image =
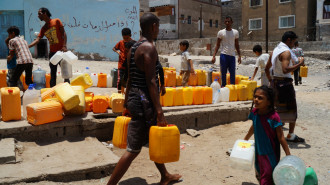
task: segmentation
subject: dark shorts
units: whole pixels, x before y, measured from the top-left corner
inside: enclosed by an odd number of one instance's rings
[[[131,114],[132,118],[129,124],[127,134],[127,151],[132,152],[140,152],[141,148],[149,142],[149,130],[152,125],[156,125],[156,119],[155,112],[149,97],[143,91],[136,88],[131,88],[128,94],[127,104],[127,108]]]

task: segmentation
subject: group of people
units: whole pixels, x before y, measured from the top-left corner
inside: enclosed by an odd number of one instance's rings
[[[253,123],[244,139],[248,140],[254,133],[256,153],[255,165],[258,181],[262,184],[273,184],[272,172],[280,159],[280,146],[281,144],[287,156],[291,154],[286,141],[304,142],[303,138],[298,137],[294,132],[297,115],[297,106],[291,73],[299,69],[304,63],[302,50],[293,51],[298,36],[292,31],[284,32],[281,42],[270,55],[262,53],[262,49],[260,45],[253,46],[253,51],[258,57],[252,81],[255,77],[260,66],[262,86],[255,89],[251,112],[249,116]],[[127,28],[122,30],[123,39],[112,49],[119,54],[118,73],[118,92],[123,92],[126,86],[124,109],[123,114],[131,117],[127,134],[127,150],[120,159],[111,176],[108,185],[117,184],[128,169],[133,160],[137,157],[144,145],[148,143],[149,129],[152,125],[166,126],[167,124],[162,107],[159,100],[159,94],[165,94],[164,79],[163,71],[158,58],[158,54],[154,43],[159,32],[159,19],[151,13],[146,13],[140,17],[141,34],[139,41],[134,41],[131,37],[131,31]],[[16,56],[17,65],[9,81],[10,86],[16,86],[20,76],[24,70],[26,75],[25,81],[27,85],[32,83],[32,73],[33,61],[29,48],[37,44],[43,36],[46,36],[50,44],[49,58],[58,51],[66,51],[67,37],[63,25],[59,19],[51,19],[51,14],[47,8],[40,8],[38,12],[39,20],[46,21],[37,38],[29,46],[23,38],[19,37],[19,29],[11,26],[8,30],[9,35],[7,41],[9,49],[8,64]],[[222,86],[226,86],[226,74],[228,69],[230,73],[230,83],[235,85],[235,70],[236,66],[235,55],[235,49],[238,55],[238,64],[242,63],[238,40],[239,36],[238,31],[232,28],[232,17],[226,17],[225,22],[226,28],[219,31],[216,47],[212,59],[214,64],[216,55],[221,45],[220,63],[222,79]],[[181,68],[180,73],[183,77],[182,82],[183,86],[187,86],[190,74],[195,72],[193,66],[191,58],[188,52],[189,41],[182,41],[179,45],[181,52]],[[160,184],[165,185],[172,181],[178,181],[182,176],[178,174],[170,174],[164,164],[154,163],[161,174]],[[56,84],[56,74],[57,66],[49,63],[51,71],[51,87]],[[289,133],[285,139],[282,127],[285,122],[289,122]],[[297,77],[296,85],[302,82]]]
[[[7,62],[8,72],[8,86],[13,87],[18,86],[19,81],[21,75],[25,70],[25,83],[28,85],[33,84],[32,78],[33,60],[31,53],[29,49],[39,43],[41,38],[45,36],[48,40],[50,49],[49,58],[50,58],[58,51],[67,51],[66,42],[67,44],[67,37],[65,32],[64,27],[60,19],[51,19],[51,15],[50,11],[46,8],[43,7],[38,10],[38,18],[46,23],[44,25],[41,29],[37,38],[33,42],[28,45],[27,41],[22,37],[19,36],[20,32],[19,28],[15,26],[11,26],[7,31],[8,33],[8,37],[6,40],[6,44],[9,50],[9,54],[7,58]],[[56,81],[57,65],[62,63],[60,61],[56,66],[49,62],[50,70],[51,72],[50,87],[56,86]],[[68,82],[70,83],[69,79],[65,79],[64,82]],[[23,87],[20,89],[24,91]]]

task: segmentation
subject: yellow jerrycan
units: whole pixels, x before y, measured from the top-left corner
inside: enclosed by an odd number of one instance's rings
[[[128,125],[131,119],[130,117],[122,116],[118,116],[115,120],[113,135],[113,140],[112,138],[113,145],[119,148],[124,149],[127,147],[127,135]]]

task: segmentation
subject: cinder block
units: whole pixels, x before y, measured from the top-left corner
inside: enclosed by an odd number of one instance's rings
[[[14,163],[16,162],[15,145],[15,139],[13,138],[5,138],[0,140],[0,164],[10,163]]]

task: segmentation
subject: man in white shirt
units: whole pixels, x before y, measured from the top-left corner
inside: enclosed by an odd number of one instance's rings
[[[230,76],[230,82],[231,84],[235,84],[235,69],[236,65],[235,58],[235,49],[236,49],[238,56],[238,63],[241,64],[241,56],[239,46],[238,37],[239,39],[239,34],[237,30],[233,29],[232,30],[232,25],[233,21],[231,17],[227,16],[224,23],[225,23],[226,27],[226,28],[219,31],[217,37],[217,43],[214,54],[213,53],[212,63],[215,63],[215,56],[219,49],[221,44],[220,64],[221,72],[222,83],[221,84],[222,87],[226,86],[226,76],[227,70],[229,70]]]
[[[267,62],[269,58],[269,54],[266,53],[262,54],[262,47],[260,45],[256,45],[253,47],[253,51],[258,57],[258,59],[256,61],[255,70],[253,75],[251,79],[251,80],[255,80],[254,79],[258,70],[258,68],[260,68],[261,76],[261,85],[265,85],[268,86],[269,84],[268,78],[267,77],[265,73],[265,67]]]

